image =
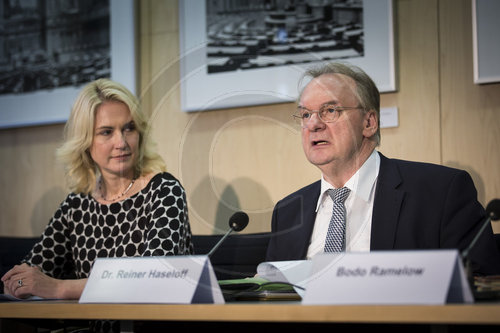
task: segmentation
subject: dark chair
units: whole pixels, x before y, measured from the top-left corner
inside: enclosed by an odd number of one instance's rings
[[[2,276],[15,265],[20,263],[23,258],[27,255],[35,243],[39,241],[41,237],[28,237],[24,238],[18,237],[0,237],[0,277]],[[0,292],[3,293],[3,285],[0,281]]]
[[[497,234],[494,234],[495,239],[497,247],[500,253],[500,233]]]
[[[264,261],[270,236],[270,233],[255,233],[251,234],[230,234],[209,259],[213,267],[218,280],[245,278],[255,275],[258,264]],[[193,235],[193,241],[195,254],[207,254],[217,243],[221,239],[223,235]]]
[[[265,260],[270,233],[256,233],[252,234],[233,234],[229,235],[217,250],[213,254],[210,259],[216,275],[219,280],[225,279],[242,278],[255,275],[257,265]],[[41,239],[38,237],[27,238],[11,237],[0,237],[0,277],[2,276],[15,265],[20,263],[23,258],[27,255],[35,243]],[[195,254],[207,254],[220,239],[223,235],[193,235],[193,241]],[[3,292],[3,284],[0,283],[0,292]]]

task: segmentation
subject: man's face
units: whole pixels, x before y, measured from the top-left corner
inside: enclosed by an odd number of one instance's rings
[[[353,166],[360,150],[363,141],[364,115],[362,109],[351,109],[340,112],[338,119],[330,123],[325,123],[318,117],[318,113],[313,113],[311,117],[302,130],[302,142],[304,151],[307,158],[311,163],[317,166],[323,171],[330,166],[341,167],[346,166]],[[347,76],[339,74],[325,74],[314,79],[305,87],[300,99],[299,106],[312,110],[318,110],[322,105],[329,104],[341,107],[358,107],[359,103],[355,93],[355,82]]]

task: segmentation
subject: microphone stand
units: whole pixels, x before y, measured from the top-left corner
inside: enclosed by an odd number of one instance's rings
[[[234,229],[231,227],[226,233],[217,243],[210,251],[207,255],[210,259],[211,256],[218,248],[229,235]]]
[[[471,261],[469,258],[469,253],[476,243],[486,227],[491,223],[492,219],[492,214],[490,213],[485,220],[479,231],[476,234],[472,241],[467,248],[463,251],[462,251],[461,255],[466,273],[467,279],[472,290],[474,290],[474,279],[472,271],[472,266]]]
[[[247,225],[249,221],[249,216],[245,213],[240,211],[235,213],[230,217],[229,222],[229,226],[230,228],[226,233],[210,251],[207,255],[210,259],[211,256],[215,251],[223,242],[229,235],[232,231],[240,231],[244,229]]]

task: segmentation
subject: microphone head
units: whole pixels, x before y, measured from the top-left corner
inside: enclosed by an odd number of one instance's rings
[[[229,221],[229,225],[231,229],[238,232],[242,230],[248,225],[249,219],[248,215],[244,212],[235,212],[230,218]]]
[[[486,212],[489,217],[494,221],[500,219],[500,199],[492,199],[488,204],[486,208]]]

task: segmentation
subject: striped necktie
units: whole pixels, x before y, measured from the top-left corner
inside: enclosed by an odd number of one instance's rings
[[[344,203],[350,192],[348,188],[344,187],[337,189],[332,189],[328,190],[328,194],[329,194],[333,201],[333,210],[325,242],[324,252],[341,252],[345,250],[345,240],[346,218],[346,211]]]

